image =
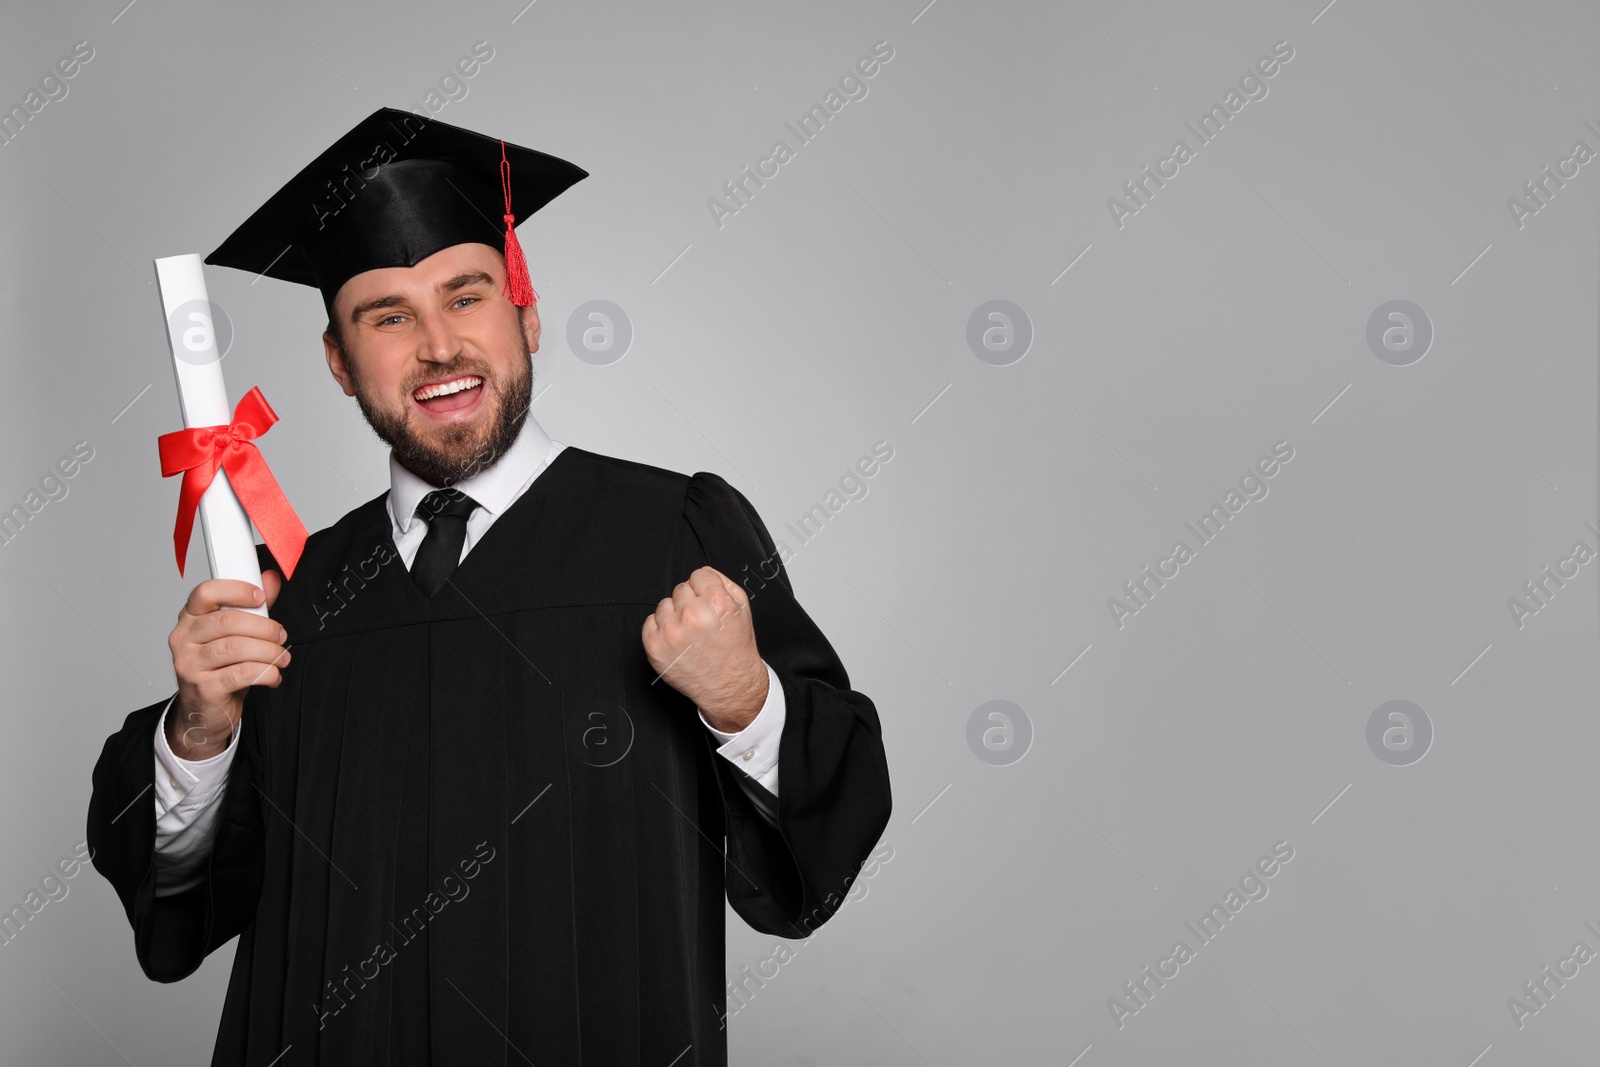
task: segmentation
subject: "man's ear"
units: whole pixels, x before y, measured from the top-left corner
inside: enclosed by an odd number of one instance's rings
[[[541,324],[536,304],[518,308],[529,351],[533,353],[539,352],[539,343],[541,331]]]
[[[330,371],[347,396],[355,396],[355,389],[344,351],[340,348],[331,331],[324,331],[323,338],[326,358]]]

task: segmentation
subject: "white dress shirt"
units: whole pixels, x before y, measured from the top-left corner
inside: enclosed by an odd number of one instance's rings
[[[227,748],[208,759],[194,761],[178,758],[167,743],[164,722],[173,701],[167,703],[155,732],[155,847],[159,897],[179,892],[201,882],[214,823],[240,733],[236,726]],[[481,505],[468,517],[462,559],[492,525],[534,482],[566,445],[550,440],[529,411],[517,439],[495,465],[454,485]],[[766,661],[768,694],[757,716],[742,730],[732,734],[714,728],[701,712],[701,721],[720,743],[717,751],[775,796],[778,790],[778,750],[785,714],[785,700],[778,678]],[[426,534],[427,522],[414,513],[426,494],[436,489],[401,464],[390,454],[391,487],[387,500],[394,543],[408,572]]]

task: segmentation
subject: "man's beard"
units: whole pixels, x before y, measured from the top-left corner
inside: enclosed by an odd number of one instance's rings
[[[392,448],[395,460],[433,486],[449,486],[493,466],[517,438],[531,404],[532,356],[525,336],[518,329],[524,355],[505,382],[489,375],[486,367],[473,360],[459,360],[433,370],[428,380],[441,380],[463,374],[475,374],[484,380],[479,388],[492,391],[483,401],[497,405],[485,439],[478,430],[462,423],[439,426],[435,437],[427,440],[413,432],[412,421],[424,417],[411,411],[411,393],[423,382],[417,382],[406,392],[406,406],[399,415],[376,407],[358,378],[354,361],[347,361],[359,408],[376,435]]]

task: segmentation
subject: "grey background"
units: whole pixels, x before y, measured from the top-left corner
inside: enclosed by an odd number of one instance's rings
[[[0,421],[0,503],[18,503],[57,458],[87,439],[96,456],[0,555],[6,745],[0,755],[0,902],[9,907],[82,838],[91,765],[124,714],[171,692],[166,634],[205,557],[180,580],[170,550],[177,483],[160,479],[154,438],[180,424],[150,259],[212,248],[313,154],[378,106],[412,107],[480,39],[495,55],[437,117],[575,160],[593,174],[522,228],[545,318],[535,414],[555,439],[683,471],[718,470],[750,497],[777,538],[880,439],[895,456],[788,566],[800,597],[880,710],[896,796],[891,862],[731,1020],[734,1063],[1580,1064],[1595,1046],[1600,964],[1590,963],[1520,1029],[1506,1002],[1600,923],[1600,852],[1596,848],[1597,562],[1518,629],[1506,601],[1580,540],[1595,548],[1598,162],[1590,164],[1519,230],[1505,202],[1600,123],[1593,49],[1600,13],[1579,2],[1068,4],[715,5],[706,2],[344,5],[115,1],[8,8],[0,41],[0,102],[10,106],[81,39],[96,55],[0,154],[6,414]],[[146,982],[109,884],[85,870],[0,953],[0,1026],[7,1063],[204,1063],[214,1038],[232,947],[176,987]],[[262,449],[310,529],[386,489],[385,451],[326,373],[313,291],[210,267],[210,289],[236,330],[225,367],[233,398],[257,384],[284,418]],[[1105,605],[1281,439],[1296,450],[1269,487],[1121,630]],[[895,58],[720,230],[705,204],[881,39]],[[1295,58],[1120,230],[1105,205],[1281,39]],[[1396,368],[1367,349],[1367,317],[1394,298],[1423,307],[1436,333],[1425,359]],[[635,333],[626,357],[600,367],[574,357],[565,339],[572,310],[598,298],[624,308]],[[1367,718],[1389,699],[1415,701],[1435,730],[1426,759],[1392,767],[1367,747]],[[967,318],[993,298],[1024,308],[1035,338],[1021,361],[992,367],[967,348]],[[1022,707],[1034,733],[1025,759],[995,767],[967,746],[973,709],[1000,698]],[[1295,855],[1209,946],[1184,930],[1279,840]],[[1183,937],[1197,954],[1120,1029],[1107,1002]],[[729,977],[774,950],[729,911]]]

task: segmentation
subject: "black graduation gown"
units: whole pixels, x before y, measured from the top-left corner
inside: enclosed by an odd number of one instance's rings
[[[834,913],[890,817],[890,790],[877,713],[869,697],[853,690],[836,652],[794,598],[771,538],[746,498],[715,473],[677,473],[568,446],[476,545],[433,599],[416,588],[393,546],[384,494],[314,535],[270,614],[284,624],[294,658],[279,687],[250,690],[204,883],[180,895],[154,895],[152,745],[162,701],[132,713],[105,745],[94,772],[87,831],[95,865],[122,897],[145,974],[165,983],[189,976],[209,952],[239,936],[212,1064],[395,1064],[726,1064],[723,894],[750,927],[782,937],[804,937]],[[696,710],[649,668],[639,630],[659,600],[704,563],[745,584],[760,652],[777,674],[786,701],[775,828],[763,820]]]

